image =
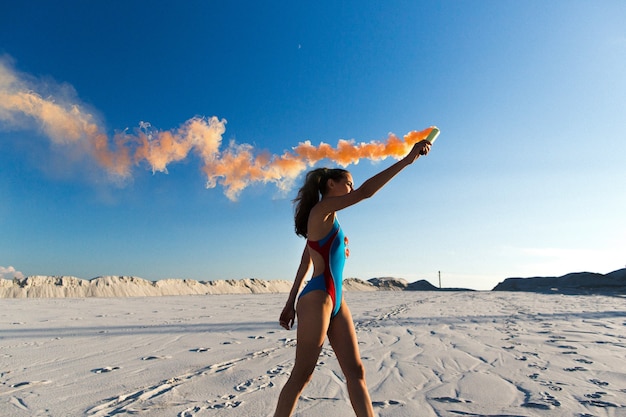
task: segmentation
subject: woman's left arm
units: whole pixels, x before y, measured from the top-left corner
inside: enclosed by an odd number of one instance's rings
[[[308,249],[308,247],[305,243],[305,247],[303,251],[299,267],[286,304],[280,316],[280,320],[279,321],[281,326],[288,330],[292,327],[295,321],[295,308],[296,298],[302,284],[311,266],[311,258]]]

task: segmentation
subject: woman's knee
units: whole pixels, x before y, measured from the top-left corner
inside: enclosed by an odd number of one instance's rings
[[[290,378],[292,382],[298,386],[298,387],[303,388],[312,380],[314,368],[302,367],[294,367],[291,374]]]
[[[349,367],[344,370],[345,376],[348,382],[353,381],[361,380],[365,380],[366,371],[363,363],[359,360]]]

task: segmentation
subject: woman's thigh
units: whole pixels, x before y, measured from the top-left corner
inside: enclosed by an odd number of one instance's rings
[[[363,372],[357,338],[352,317],[347,303],[342,301],[341,307],[338,313],[331,322],[328,331],[329,340],[344,374],[347,377],[352,376],[361,377]]]
[[[308,293],[301,297],[298,301],[296,309],[297,313],[297,336],[296,359],[296,366],[301,365],[305,367],[313,369],[316,363],[328,331],[332,309],[332,301],[326,292],[316,290]]]

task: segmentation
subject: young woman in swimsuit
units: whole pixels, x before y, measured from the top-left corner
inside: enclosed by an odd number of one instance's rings
[[[355,329],[350,311],[342,296],[342,273],[347,251],[347,241],[339,225],[336,212],[372,196],[403,169],[430,151],[430,142],[422,141],[414,145],[406,157],[364,182],[359,188],[353,190],[353,178],[347,170],[319,168],[308,173],[304,184],[295,200],[295,229],[297,234],[307,239],[298,270],[287,302],[280,316],[280,325],[289,330],[298,316],[296,357],[292,372],[280,395],[274,417],[291,416],[302,391],[311,378],[324,342],[327,335],[346,380],[351,403],[357,417],[374,417],[373,408],[366,384],[364,367],[361,361]],[[303,290],[296,303],[296,296],[312,264],[313,276]]]

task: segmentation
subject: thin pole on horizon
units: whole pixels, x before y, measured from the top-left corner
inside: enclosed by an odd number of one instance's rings
[[[442,288],[441,281],[441,271],[438,271],[439,281],[439,286],[440,290]]]

